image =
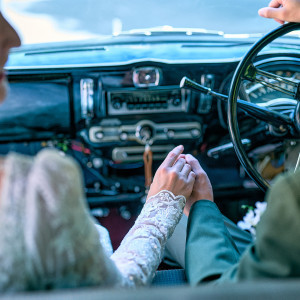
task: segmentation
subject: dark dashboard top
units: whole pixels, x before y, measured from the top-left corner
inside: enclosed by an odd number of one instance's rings
[[[31,52],[25,53],[20,52],[12,53],[7,65],[7,69],[40,68],[66,67],[97,66],[119,66],[146,60],[167,63],[219,62],[233,59],[236,61],[240,59],[248,47],[231,47],[223,48],[222,51],[213,51],[217,46],[204,47],[200,45],[164,44],[149,45],[145,44],[143,45],[131,45],[111,46],[92,49],[77,49],[68,51],[48,52]]]
[[[111,37],[103,40],[84,42],[61,43],[28,45],[12,51],[6,67],[9,70],[83,67],[104,66],[121,66],[144,61],[165,63],[169,64],[212,63],[239,61],[251,46],[257,39],[257,37],[246,36],[233,38],[224,36],[208,37],[181,36],[145,37]],[[271,45],[265,51],[276,53],[286,50],[288,46],[290,51],[299,52],[299,46],[295,39],[289,39],[288,42]]]

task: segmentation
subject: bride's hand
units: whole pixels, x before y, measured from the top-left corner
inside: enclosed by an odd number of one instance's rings
[[[180,145],[172,150],[157,170],[152,183],[148,194],[148,198],[156,194],[162,190],[167,190],[171,192],[176,196],[179,195],[183,195],[187,199],[191,195],[196,175],[191,169],[191,165],[187,164],[185,158],[179,158],[184,149],[182,145]]]

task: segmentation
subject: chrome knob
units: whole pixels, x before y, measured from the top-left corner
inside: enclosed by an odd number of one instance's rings
[[[192,137],[197,138],[195,137],[200,137],[201,133],[199,129],[194,128],[194,129],[191,130],[191,133]]]
[[[120,135],[120,140],[125,141],[128,139],[128,134],[126,132],[122,132]]]
[[[95,131],[95,137],[98,139],[103,139],[104,135],[105,134],[101,131],[97,131],[96,133]]]
[[[167,133],[167,137],[171,139],[175,137],[175,133],[174,130],[168,130]]]
[[[136,132],[136,136],[144,143],[148,143],[153,138],[154,134],[154,128],[150,125],[147,124],[137,127]]]
[[[112,104],[113,108],[117,110],[120,109],[121,109],[122,105],[122,102],[120,98],[115,98],[114,100],[113,98]]]

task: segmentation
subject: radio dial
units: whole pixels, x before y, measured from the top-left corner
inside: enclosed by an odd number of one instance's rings
[[[122,105],[122,102],[120,98],[116,98],[112,100],[112,104],[113,108],[117,110],[121,109]]]
[[[96,132],[95,133],[95,137],[98,139],[103,139],[104,135],[102,131],[98,131]]]
[[[139,139],[145,143],[149,142],[153,137],[154,135],[154,129],[149,125],[144,125],[142,126],[137,128],[136,135]]]
[[[168,138],[173,139],[175,135],[175,134],[174,130],[168,130],[167,133]]]
[[[179,106],[181,102],[181,99],[179,98],[175,98],[175,100],[174,98],[172,102],[174,106]]]
[[[195,128],[191,130],[191,133],[192,137],[196,138],[199,137],[200,137],[201,133],[199,129]]]
[[[120,140],[124,141],[128,139],[128,134],[126,132],[122,132],[120,135]]]

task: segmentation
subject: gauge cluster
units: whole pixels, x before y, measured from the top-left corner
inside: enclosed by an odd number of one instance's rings
[[[253,103],[260,104],[275,100],[276,99],[280,99],[284,101],[286,99],[293,99],[291,96],[284,93],[265,86],[259,83],[255,83],[248,81],[244,81],[242,85],[241,91],[241,95],[243,99]],[[257,63],[256,67],[265,71],[267,71],[275,75],[283,77],[292,81],[296,83],[300,83],[300,62],[297,58],[295,61],[287,60],[289,61],[281,61],[275,60],[267,63],[261,62]],[[279,87],[293,91],[293,90],[290,86],[283,82],[279,82]]]

